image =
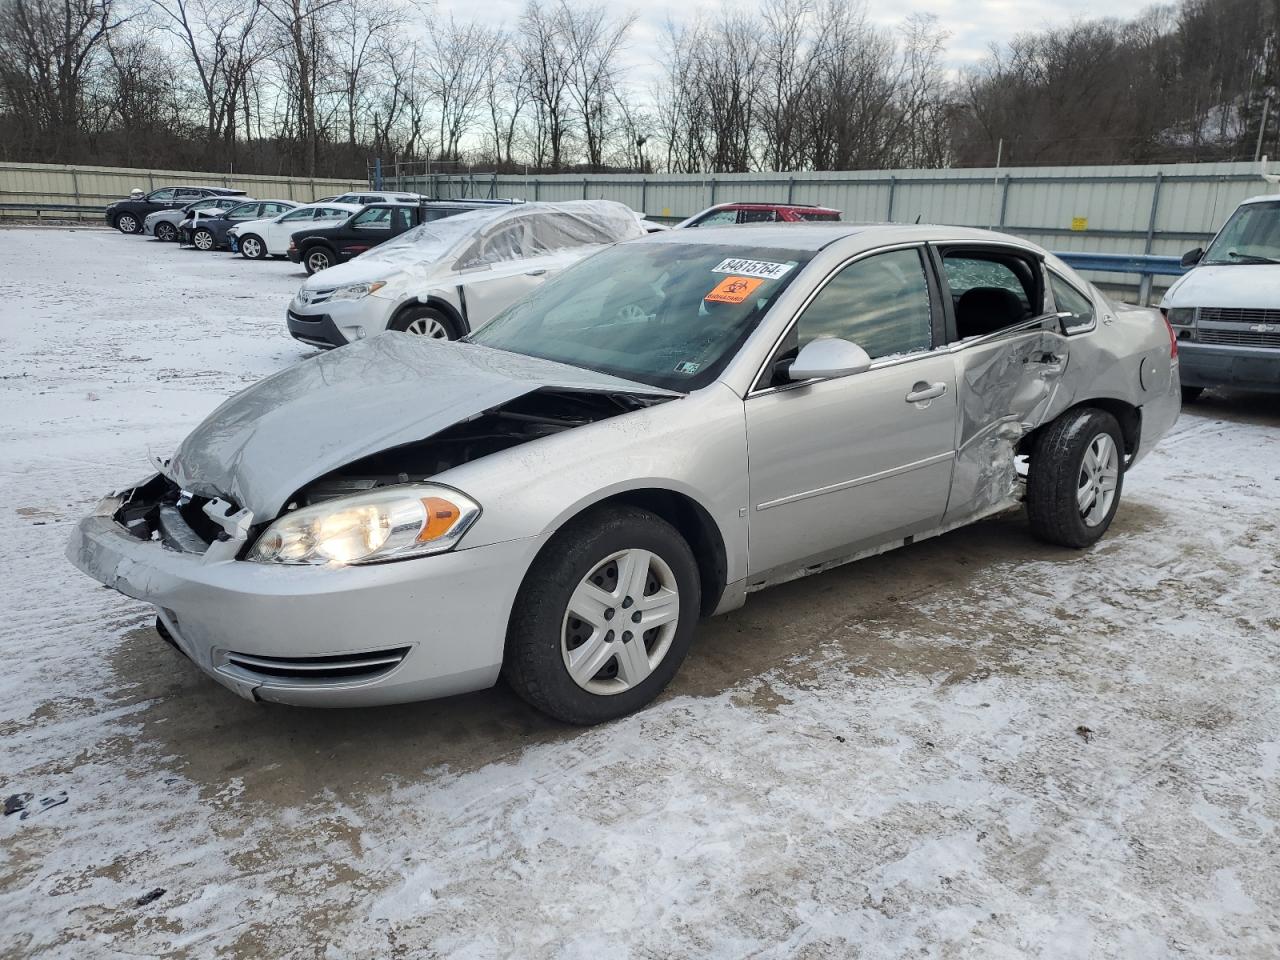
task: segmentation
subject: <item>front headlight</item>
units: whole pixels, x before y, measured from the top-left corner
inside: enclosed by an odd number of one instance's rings
[[[331,295],[330,300],[355,300],[364,298],[378,291],[387,284],[384,280],[371,283],[357,283],[344,285],[336,288]]]
[[[399,559],[446,551],[454,547],[480,514],[481,506],[456,490],[432,484],[403,484],[337,499],[293,511],[274,521],[255,542],[249,554],[249,560],[293,564],[358,564]]]
[[[1168,312],[1168,320],[1171,325],[1180,326],[1189,326],[1193,324],[1195,315],[1195,308],[1181,307],[1183,308],[1171,308]]]

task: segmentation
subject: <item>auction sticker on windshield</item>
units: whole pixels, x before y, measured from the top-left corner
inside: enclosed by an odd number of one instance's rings
[[[794,263],[782,263],[735,258],[727,258],[711,270],[715,273],[728,273],[767,279],[777,279],[782,277],[794,267]]]
[[[731,276],[722,281],[704,297],[704,301],[734,304],[739,304],[743,302],[760,286],[764,283],[764,279],[735,276]]]

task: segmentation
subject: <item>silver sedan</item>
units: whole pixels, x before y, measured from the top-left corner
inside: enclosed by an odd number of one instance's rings
[[[665,688],[687,653],[699,618],[734,609],[753,591],[931,536],[1024,503],[1032,532],[1053,544],[1082,548],[1101,538],[1119,507],[1124,477],[1175,421],[1180,406],[1176,344],[1156,311],[1119,307],[1046,251],[1007,236],[958,228],[831,223],[672,231],[612,247],[572,267],[459,343],[390,332],[296,364],[228,399],[150,477],[108,498],[80,524],[68,548],[71,562],[97,580],[156,607],[160,633],[209,675],[246,698],[310,705],[365,705],[443,696],[490,686],[502,675],[528,701],[563,721],[592,724],[638,709]]]

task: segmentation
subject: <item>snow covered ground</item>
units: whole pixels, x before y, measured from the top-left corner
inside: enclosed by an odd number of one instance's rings
[[[1034,543],[1016,514],[754,596],[744,610],[708,623],[672,691],[650,710],[599,729],[565,729],[533,713],[502,688],[450,701],[364,711],[310,711],[246,703],[202,676],[152,634],[148,610],[85,579],[62,558],[68,527],[107,489],[147,473],[146,451],[165,452],[227,393],[310,352],[287,337],[282,316],[299,269],[195,252],[102,231],[2,229],[0,246],[0,797],[32,793],[27,810],[0,818],[0,955],[66,957],[832,957],[1276,957],[1280,940],[1280,400],[1209,394],[1129,478],[1114,530],[1098,547],[1078,554]]]

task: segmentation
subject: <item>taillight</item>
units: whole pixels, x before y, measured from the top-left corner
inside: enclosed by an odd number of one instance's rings
[[[1161,312],[1170,340],[1170,356],[1171,360],[1176,359],[1178,354],[1177,339],[1173,329],[1168,319],[1167,312],[1163,310]]]

